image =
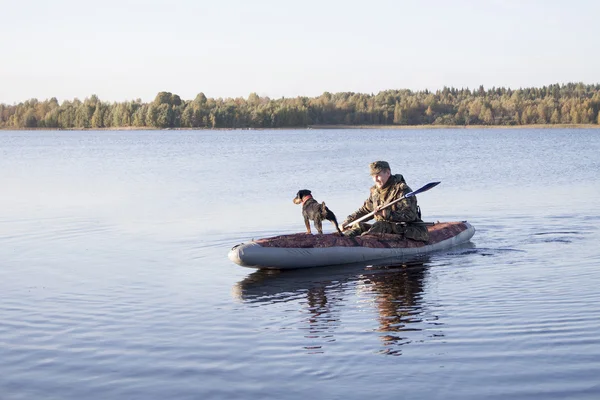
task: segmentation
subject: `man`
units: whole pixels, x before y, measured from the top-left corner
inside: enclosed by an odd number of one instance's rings
[[[404,199],[385,209],[378,210],[383,206],[400,197],[412,191],[401,174],[392,175],[389,164],[385,161],[377,161],[370,164],[370,173],[375,184],[370,190],[370,196],[358,210],[347,217],[342,226],[345,236],[355,236],[361,234],[378,234],[382,233],[395,234],[400,234],[409,239],[421,241],[427,241],[429,237],[427,227],[422,224],[416,224],[412,222],[421,222],[417,201],[415,196]],[[361,222],[351,226],[352,221],[377,210],[374,216],[376,221],[373,225]]]

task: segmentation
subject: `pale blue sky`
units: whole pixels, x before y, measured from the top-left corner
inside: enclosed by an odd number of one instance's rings
[[[246,97],[252,92],[271,97],[317,96],[324,92],[350,91],[372,93],[388,89],[436,90],[446,86],[475,88],[480,85],[517,88],[569,82],[600,83],[600,1],[510,0],[415,1],[401,0],[319,0],[287,1],[283,0],[227,1],[183,0],[107,0],[97,1],[73,0],[0,0],[0,103],[11,104],[33,98],[41,100],[56,96],[61,101],[98,95],[103,101],[152,100],[159,91],[169,91],[191,100],[201,91],[209,97]]]

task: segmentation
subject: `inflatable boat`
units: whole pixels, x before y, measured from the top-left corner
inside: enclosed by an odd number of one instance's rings
[[[469,242],[475,232],[474,226],[465,221],[459,222],[439,222],[428,227],[430,239],[426,242],[416,241],[390,234],[349,237],[340,236],[336,233],[314,235],[303,233],[276,236],[239,244],[233,247],[228,254],[229,259],[240,266],[259,269],[290,269],[320,267],[361,262],[370,263],[379,260],[395,258],[405,260],[415,259],[438,251],[442,251]]]

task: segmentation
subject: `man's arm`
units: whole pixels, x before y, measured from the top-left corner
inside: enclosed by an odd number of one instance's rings
[[[342,229],[350,224],[355,220],[373,211],[374,210],[373,203],[371,197],[369,197],[360,208],[353,213],[348,216],[340,226]]]

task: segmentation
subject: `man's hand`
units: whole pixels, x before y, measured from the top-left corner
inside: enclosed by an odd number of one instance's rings
[[[340,229],[342,232],[349,228],[349,222],[348,224],[347,220],[345,220],[340,224],[338,225]]]

